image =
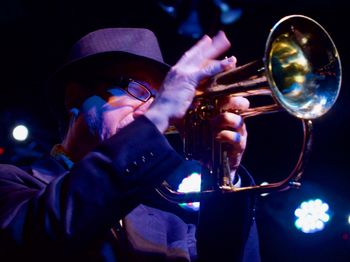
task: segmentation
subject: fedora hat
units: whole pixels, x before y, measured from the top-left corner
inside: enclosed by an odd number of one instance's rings
[[[143,69],[153,77],[162,81],[169,70],[170,66],[164,62],[159,44],[157,39],[153,32],[148,29],[142,28],[104,28],[89,33],[76,42],[71,49],[68,56],[63,64],[48,80],[48,92],[51,102],[56,101],[53,105],[53,110],[61,113],[64,108],[64,92],[65,83],[75,77],[90,77],[93,70],[102,66],[115,63],[122,61],[140,61],[147,65]]]

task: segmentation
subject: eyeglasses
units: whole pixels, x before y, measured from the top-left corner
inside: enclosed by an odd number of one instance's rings
[[[130,78],[124,78],[122,77],[117,80],[112,82],[114,86],[115,85],[119,88],[123,89],[124,90],[130,95],[135,98],[143,102],[149,101],[148,100],[152,97],[154,97],[154,95],[148,87],[147,87],[143,84]]]

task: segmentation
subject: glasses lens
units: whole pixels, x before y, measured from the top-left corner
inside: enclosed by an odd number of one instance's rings
[[[143,101],[147,101],[151,96],[151,94],[149,90],[146,87],[139,83],[134,81],[130,81],[127,88],[127,91],[132,95],[138,99]]]

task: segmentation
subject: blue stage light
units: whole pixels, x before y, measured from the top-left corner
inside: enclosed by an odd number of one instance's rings
[[[242,12],[243,12],[241,8],[231,8],[229,4],[226,1],[222,0],[213,0],[214,4],[219,8],[221,12],[220,19],[222,24],[230,24],[235,22],[242,16]]]
[[[312,199],[307,201],[302,202],[300,206],[296,209],[294,213],[296,217],[295,224],[296,228],[301,231],[305,233],[314,233],[323,230],[326,224],[330,220],[329,209],[329,205],[320,199]]]

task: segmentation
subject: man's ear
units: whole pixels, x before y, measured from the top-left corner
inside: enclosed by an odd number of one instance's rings
[[[69,110],[73,108],[80,108],[80,106],[89,95],[88,91],[82,85],[77,82],[69,82],[66,87],[65,94],[65,105],[67,110]]]
[[[77,119],[79,114],[79,109],[74,107],[70,109],[69,110],[69,127],[73,127],[72,126]]]
[[[76,119],[78,117],[79,113],[79,109],[74,107],[75,108],[72,108],[69,110],[71,117],[72,118]]]

